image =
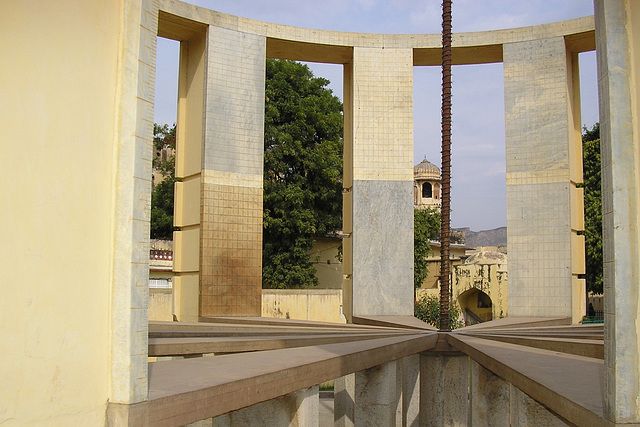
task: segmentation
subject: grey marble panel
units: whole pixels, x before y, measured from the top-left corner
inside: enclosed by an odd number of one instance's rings
[[[353,190],[353,311],[355,316],[370,315],[413,315],[413,210],[412,199],[413,183],[400,181],[354,181]]]

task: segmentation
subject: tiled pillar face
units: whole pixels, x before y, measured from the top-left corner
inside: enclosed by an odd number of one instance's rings
[[[577,156],[575,144],[580,144],[573,128],[572,100],[569,96],[571,58],[567,53],[563,36],[504,45],[504,66],[506,126],[507,218],[509,253],[508,315],[513,316],[567,317],[572,316],[573,290],[572,279],[582,272],[574,269],[580,266],[576,262],[572,263],[572,256],[583,259],[584,243],[572,228],[572,206],[582,206],[572,202],[572,193],[581,174],[571,169],[581,162],[572,162],[572,156]]]
[[[205,175],[203,198],[204,218],[211,218],[202,224],[202,258],[200,280],[201,316],[228,315],[226,316],[259,316],[261,312],[261,267],[262,225],[262,192],[260,186],[251,187],[235,186],[218,183],[208,182]]]
[[[264,116],[265,38],[211,26],[208,35],[207,68],[205,91],[205,141],[203,151],[200,272],[200,315],[260,316],[261,307],[263,127]]]
[[[353,60],[345,79],[345,118],[345,183],[348,193],[345,199],[345,232],[352,235],[345,244],[345,273],[350,280],[345,288],[352,298],[347,295],[345,301],[352,301],[352,315],[412,315],[413,311],[413,105],[413,68],[412,49],[354,48]]]
[[[603,215],[605,350],[605,417],[616,423],[640,423],[640,336],[638,324],[640,297],[640,144],[638,129],[638,107],[637,90],[640,84],[638,75],[640,18],[640,7],[635,0],[595,0],[595,9],[600,109]]]

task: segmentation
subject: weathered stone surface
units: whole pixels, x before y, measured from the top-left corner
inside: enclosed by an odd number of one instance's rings
[[[420,362],[420,380],[421,384],[420,391],[420,425],[432,427],[459,426],[466,426],[468,419],[467,390],[467,355],[422,355]]]
[[[354,181],[353,192],[353,217],[354,231],[351,238],[353,246],[353,315],[413,315],[413,216],[411,195],[412,187],[411,181]]]
[[[401,404],[400,399],[401,391],[398,387],[397,379],[397,361],[393,361],[359,372],[355,373],[355,396],[354,423],[355,427],[376,426],[393,426],[398,425],[398,409]]]
[[[353,427],[355,418],[354,414],[355,408],[355,373],[354,373],[334,379],[334,415],[335,427]]]
[[[638,25],[640,14],[637,1],[621,0],[607,1],[595,0],[596,32],[598,47],[598,79],[599,83],[602,174],[603,238],[605,338],[605,411],[609,420],[621,423],[640,422],[640,348],[638,323],[640,300],[638,285],[640,281],[640,176],[638,172],[640,161],[640,139],[637,132],[638,108],[638,57]]]
[[[569,425],[550,411],[513,385],[509,385],[510,417],[510,425],[514,427],[542,426],[549,427],[564,427]]]
[[[509,384],[499,377],[476,362],[472,360],[470,362],[470,407],[471,417],[474,427],[508,426],[510,421],[510,388]]]

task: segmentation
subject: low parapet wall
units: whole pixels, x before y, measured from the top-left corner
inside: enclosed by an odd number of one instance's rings
[[[265,317],[332,322],[337,323],[347,323],[342,311],[342,290],[338,289],[302,289],[298,290],[290,289],[285,289],[281,290],[262,290],[262,316]]]
[[[262,290],[262,306],[261,313],[262,317],[330,322],[335,323],[347,323],[342,311],[342,289],[283,289],[281,290]],[[149,308],[149,320],[156,321],[170,321],[175,313],[173,302],[174,297],[172,289],[150,289]]]

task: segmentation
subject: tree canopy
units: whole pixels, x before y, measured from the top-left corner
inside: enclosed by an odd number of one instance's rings
[[[176,180],[175,175],[175,154],[171,154],[168,158],[164,158],[158,154],[164,148],[170,148],[174,153],[176,140],[176,124],[170,127],[166,124],[160,125],[154,123],[154,149],[153,168],[154,172],[159,172],[164,178],[153,188],[151,202],[151,239],[159,239],[172,240],[173,231],[174,184]]]
[[[440,211],[430,208],[425,210],[417,209],[414,210],[414,287],[419,288],[428,274],[428,267],[427,258],[430,253],[430,240],[435,239],[440,231]]]
[[[590,129],[583,128],[583,168],[584,190],[585,225],[586,277],[587,290],[599,294],[603,293],[603,257],[602,234],[602,201],[601,178],[600,141],[599,122]]]
[[[318,281],[309,254],[315,237],[327,235],[342,229],[342,201],[343,145],[342,136],[343,128],[342,103],[327,87],[329,80],[315,77],[306,65],[291,61],[267,59],[266,67],[264,158],[263,286],[267,288],[303,288],[317,285]]]

